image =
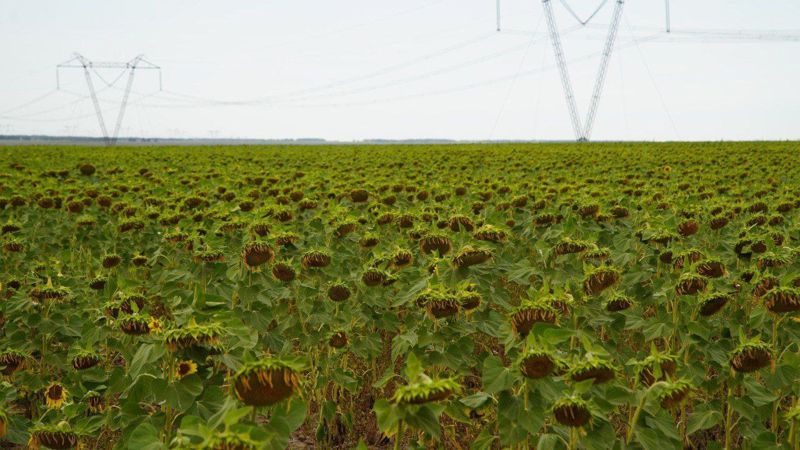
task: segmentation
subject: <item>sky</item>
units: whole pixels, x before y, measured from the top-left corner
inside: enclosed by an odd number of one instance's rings
[[[322,138],[332,140],[392,139],[527,140],[570,139],[574,136],[540,0],[501,0],[501,32],[496,31],[495,0],[261,0],[73,0],[0,0],[0,134],[102,136],[83,69],[59,69],[60,88],[56,90],[56,67],[77,52],[94,61],[128,61],[141,54],[162,71],[150,70],[136,70],[120,136],[198,138]],[[800,3],[796,0],[670,0],[671,34],[666,34],[664,0],[627,1],[624,10],[591,138],[598,140],[726,140],[799,138],[800,81]],[[609,0],[590,23],[581,27],[559,0],[552,0],[581,120],[586,114],[615,0]],[[113,132],[128,75],[117,69],[98,69],[90,74],[107,127]],[[587,17],[603,0],[564,0],[580,17]]]

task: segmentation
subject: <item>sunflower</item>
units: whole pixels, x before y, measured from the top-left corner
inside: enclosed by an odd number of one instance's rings
[[[668,165],[664,165],[662,169],[664,173],[668,174],[669,173],[672,171],[672,167]]]
[[[175,374],[177,378],[182,379],[188,376],[197,372],[197,365],[194,361],[188,360],[183,360],[178,363]]]
[[[47,407],[56,409],[60,409],[67,400],[69,393],[67,389],[64,386],[57,382],[51,382],[45,390],[45,398]]]
[[[153,317],[149,320],[148,326],[150,331],[153,332],[159,332],[163,331],[163,327],[161,323],[157,318]]]

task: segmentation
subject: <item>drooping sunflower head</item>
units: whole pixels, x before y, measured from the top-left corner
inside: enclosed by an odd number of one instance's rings
[[[0,374],[7,376],[11,375],[20,369],[23,368],[27,355],[20,351],[12,349],[8,349],[0,353],[0,366],[4,367],[0,370]]]
[[[30,429],[30,438],[28,445],[28,449],[38,449],[42,446],[51,449],[63,450],[75,447],[78,443],[78,434],[73,431],[69,423],[64,420],[56,424],[38,424]]]
[[[478,228],[473,235],[475,239],[488,242],[499,243],[505,242],[507,238],[507,233],[503,230],[490,224],[486,224]]]
[[[650,386],[655,382],[669,379],[674,375],[677,368],[678,360],[678,356],[652,348],[650,354],[642,360],[635,363],[634,365],[639,374],[639,378],[646,386]]]
[[[455,315],[459,311],[460,305],[460,300],[457,295],[441,287],[436,287],[425,291],[418,296],[416,300],[417,304],[425,308],[429,315],[435,319],[439,319]]]
[[[89,350],[82,350],[76,353],[75,353],[72,359],[72,365],[75,370],[84,370],[89,369],[99,364],[100,360],[100,356],[96,352]]]
[[[469,288],[465,288],[460,290],[455,293],[462,309],[466,311],[471,311],[479,307],[483,300],[482,295],[478,292]]]
[[[351,293],[350,289],[347,284],[342,281],[337,281],[330,284],[327,291],[329,299],[335,302],[340,302],[346,300],[350,297]]]
[[[518,365],[523,375],[528,378],[535,379],[543,378],[554,373],[561,362],[550,350],[538,349],[530,349],[522,353],[518,360]]]
[[[317,250],[311,250],[307,252],[303,255],[301,259],[301,263],[304,268],[320,268],[328,266],[331,262],[331,254],[324,250],[319,249]]]
[[[444,400],[454,394],[458,394],[462,389],[461,385],[457,382],[455,378],[440,378],[436,379],[428,377],[425,375],[420,375],[417,380],[397,389],[392,397],[392,402],[400,404],[420,404]]]
[[[255,270],[259,266],[270,263],[274,260],[275,253],[271,246],[265,242],[257,241],[251,241],[244,246],[242,250],[242,258],[246,267],[251,270]]]
[[[546,302],[535,300],[527,300],[511,311],[510,316],[512,327],[516,333],[522,337],[526,336],[535,323],[541,322],[553,324],[557,322],[558,312],[553,306]]]
[[[721,310],[731,300],[731,296],[723,292],[712,292],[707,294],[702,295],[700,299],[700,308],[699,312],[701,316],[712,316]]]
[[[696,273],[702,276],[710,278],[718,278],[723,276],[727,273],[725,267],[721,260],[717,258],[706,258],[695,262],[694,267]]]
[[[337,224],[333,232],[334,236],[341,238],[355,231],[358,226],[358,222],[352,219],[345,219]]]
[[[633,306],[635,302],[630,297],[624,294],[617,292],[613,292],[607,299],[604,304],[606,311],[611,312],[617,312],[625,310]]]
[[[225,261],[225,254],[221,250],[209,249],[205,249],[203,250],[199,250],[194,253],[194,258],[195,262],[200,263],[220,263]]]
[[[683,403],[692,390],[693,388],[690,382],[685,379],[681,379],[671,382],[666,382],[662,388],[658,392],[657,397],[663,409],[672,409]]]
[[[299,235],[295,233],[291,232],[282,232],[274,236],[274,241],[277,246],[285,247],[294,245],[298,243],[300,239]]]
[[[449,237],[446,234],[430,232],[432,233],[426,233],[419,238],[419,245],[422,253],[429,254],[437,252],[441,257],[450,251],[452,243]]]
[[[772,357],[772,351],[768,345],[758,339],[754,339],[741,343],[730,355],[730,365],[735,371],[745,373],[754,372],[769,365],[773,362]]]
[[[119,326],[123,333],[130,335],[143,335],[151,333],[151,323],[154,325],[159,325],[158,323],[154,323],[153,318],[148,315],[138,313],[123,316],[119,321]]]
[[[539,301],[548,304],[556,309],[561,316],[569,316],[575,304],[575,301],[572,295],[567,293],[562,293],[559,295],[546,295],[540,298]]]
[[[555,256],[561,256],[563,255],[580,253],[596,247],[596,245],[592,242],[583,240],[575,239],[568,237],[564,237],[553,247],[552,251]]]
[[[583,426],[590,422],[591,418],[591,413],[588,402],[577,396],[569,396],[561,398],[554,403],[552,408],[552,412],[555,417],[557,422],[566,426],[575,428]]]
[[[791,256],[782,254],[778,254],[774,252],[766,252],[758,256],[756,261],[758,269],[764,270],[770,268],[779,268],[787,265],[792,262]]]
[[[105,399],[101,393],[94,391],[90,391],[85,394],[84,399],[86,403],[89,414],[100,414],[105,411],[106,407]]]
[[[618,369],[612,361],[601,358],[594,355],[588,355],[584,359],[572,364],[569,373],[570,378],[576,382],[592,379],[594,384],[601,384],[613,379]]]
[[[106,277],[102,276],[98,276],[89,281],[89,287],[94,290],[98,291],[104,289],[106,285],[108,280]]]
[[[763,296],[764,306],[771,312],[777,314],[800,311],[800,289],[793,287],[774,287],[768,291]]]
[[[607,248],[593,247],[586,251],[581,254],[581,259],[588,262],[595,264],[601,264],[608,260],[611,256],[611,250]]]
[[[465,246],[453,259],[454,266],[458,268],[464,268],[483,263],[491,259],[493,255],[492,249],[484,248],[480,248],[469,246]]]
[[[223,335],[223,328],[218,322],[210,322],[202,324],[198,324],[193,318],[187,324],[179,328],[172,328],[165,331],[164,336],[165,342],[168,348],[173,351],[195,347],[203,347],[212,349],[219,346],[221,336]]]
[[[274,404],[286,399],[293,395],[300,386],[300,378],[299,373],[304,365],[297,360],[290,360],[270,357],[258,361],[247,363],[233,375],[231,384],[235,395],[241,401],[247,405],[254,406],[266,406]]]
[[[392,263],[396,268],[400,268],[404,267],[408,265],[412,262],[413,258],[411,251],[405,249],[397,248],[392,255]]]
[[[113,268],[117,266],[121,263],[122,259],[119,255],[115,254],[108,254],[102,258],[102,266],[107,269]]]
[[[35,303],[44,302],[59,303],[68,300],[71,296],[71,292],[69,288],[61,286],[57,287],[53,286],[52,281],[48,278],[47,285],[34,287],[30,292],[30,296]]]
[[[371,287],[382,285],[386,280],[389,274],[386,273],[386,272],[375,267],[368,267],[362,276],[362,281],[366,286]]]
[[[695,273],[687,272],[681,275],[676,286],[675,290],[678,295],[693,295],[698,293],[704,291],[707,285],[707,279],[704,277]]]
[[[598,295],[606,289],[613,286],[618,283],[621,277],[621,272],[618,268],[611,266],[601,266],[590,269],[585,276],[583,284],[584,292],[588,295]]]

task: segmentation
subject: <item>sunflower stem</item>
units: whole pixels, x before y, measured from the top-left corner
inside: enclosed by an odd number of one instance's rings
[[[398,423],[398,431],[395,440],[393,448],[395,450],[399,450],[400,448],[400,441],[402,440],[403,428],[403,422],[401,419]]]
[[[571,426],[570,431],[570,440],[568,450],[573,450],[577,449],[577,428]]]
[[[726,405],[725,433],[725,443],[724,450],[730,450],[732,442],[733,420],[733,409],[731,405],[731,402],[733,398],[733,388],[729,386],[728,391]]]

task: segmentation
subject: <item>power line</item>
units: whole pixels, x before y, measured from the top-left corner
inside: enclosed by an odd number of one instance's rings
[[[635,43],[636,49],[644,65],[649,78],[654,87],[656,91],[663,110],[666,114],[667,118],[677,139],[681,139],[674,121],[667,107],[663,96],[653,76],[648,63],[641,48],[638,44],[638,42],[634,41]],[[626,18],[625,21],[626,27],[630,27]]]
[[[511,94],[519,77],[519,73],[522,69],[530,49],[535,41],[535,37],[531,37],[521,60],[517,68],[515,75],[510,84],[502,103],[494,122],[490,135],[490,140],[493,137]],[[537,32],[541,24],[541,16],[536,27]]]
[[[48,98],[54,94],[57,93],[57,89],[52,89],[54,90],[49,91],[44,94],[33,99],[29,101],[6,110],[0,112],[0,117],[10,112],[16,111],[22,109],[40,102]]]
[[[364,74],[327,83],[313,87],[300,89],[270,96],[246,100],[222,100],[181,93],[169,90],[164,90],[167,94],[191,100],[197,100],[212,104],[227,105],[241,105],[261,103],[272,103],[281,99],[297,97],[312,93],[321,92],[353,84],[378,77],[410,66],[431,60],[437,59],[442,56],[468,47],[484,41],[491,37],[495,33],[483,33],[478,36],[418,57],[395,64]]]

